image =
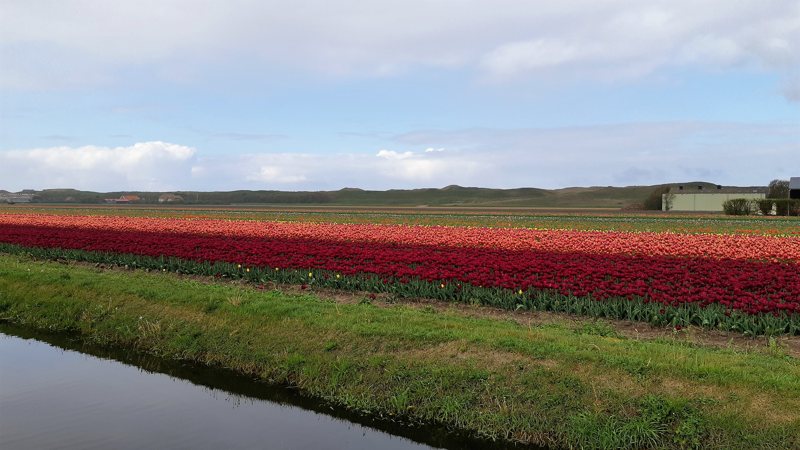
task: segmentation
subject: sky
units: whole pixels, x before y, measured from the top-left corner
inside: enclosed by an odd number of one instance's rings
[[[644,185],[702,180],[727,185],[766,185],[771,179],[800,176],[800,1],[796,0],[472,0],[215,0],[81,0],[0,0],[0,190],[71,188],[90,190],[231,190],[236,189],[333,190],[349,187],[380,189],[461,186],[558,188],[571,186]]]

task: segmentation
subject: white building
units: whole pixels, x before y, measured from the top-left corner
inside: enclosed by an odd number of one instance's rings
[[[31,203],[34,199],[34,194],[20,193],[0,193],[0,203],[7,203],[11,204],[18,203]]]
[[[662,195],[662,211],[704,212],[723,212],[723,203],[728,200],[740,198],[751,200],[757,200],[766,198],[767,188],[756,187],[748,188],[727,188],[720,186],[709,188],[703,185],[682,185],[671,188],[669,193]]]

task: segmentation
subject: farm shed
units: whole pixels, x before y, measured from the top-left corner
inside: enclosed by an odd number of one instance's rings
[[[105,199],[105,203],[114,204],[126,204],[136,202],[138,202],[142,199],[136,195],[122,195],[121,197],[114,199]]]
[[[159,204],[160,203],[179,203],[184,201],[183,197],[182,196],[169,193],[165,193],[167,194],[162,194],[158,199]]]
[[[670,193],[662,194],[662,210],[678,211],[719,212],[723,211],[723,203],[729,199],[743,198],[753,200],[766,199],[767,189],[758,187],[746,188],[727,188],[720,186],[709,188],[699,185],[681,185],[670,189]]]
[[[28,203],[32,202],[34,198],[34,194],[18,193],[14,193],[4,192],[0,194],[0,203],[7,203],[11,204],[16,203]]]
[[[800,199],[800,177],[791,177],[789,184],[789,197],[792,199]]]

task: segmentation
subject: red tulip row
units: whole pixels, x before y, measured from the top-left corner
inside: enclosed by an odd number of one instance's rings
[[[788,237],[753,235],[690,234],[635,232],[547,230],[510,228],[384,225],[364,224],[300,223],[135,217],[70,216],[61,215],[0,214],[0,226],[11,225],[45,226],[101,230],[112,229],[121,231],[187,233],[201,235],[277,239],[323,239],[335,241],[459,247],[484,247],[511,250],[531,250],[549,252],[667,256],[764,260],[800,263],[800,237]]]
[[[400,282],[416,279],[448,283],[469,283],[476,286],[497,287],[513,290],[549,290],[601,300],[614,297],[645,300],[675,306],[685,303],[702,305],[717,304],[752,314],[769,313],[800,313],[800,272],[796,263],[708,258],[678,258],[659,255],[642,255],[578,253],[522,249],[440,246],[383,242],[280,236],[263,237],[250,235],[199,234],[177,230],[169,232],[151,232],[96,228],[91,229],[17,224],[3,224],[0,228],[0,241],[30,247],[79,249],[151,256],[171,256],[194,261],[223,261],[249,266],[300,269],[325,269],[346,275],[373,274]]]

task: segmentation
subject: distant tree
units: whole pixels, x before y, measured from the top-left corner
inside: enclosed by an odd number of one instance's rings
[[[661,186],[652,191],[644,202],[644,209],[649,210],[662,210],[662,194],[669,194],[670,186]],[[667,209],[671,209],[671,198],[669,198],[668,205]]]
[[[664,210],[668,211],[672,210],[673,206],[673,203],[676,195],[672,192],[668,192],[663,195],[663,204]]]
[[[768,191],[767,198],[781,199],[788,198],[789,192],[789,181],[787,180],[774,179],[769,183],[768,187]]]

